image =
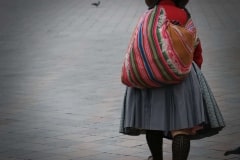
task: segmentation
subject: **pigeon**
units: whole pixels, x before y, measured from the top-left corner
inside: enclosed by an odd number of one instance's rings
[[[92,3],[92,5],[93,5],[97,7],[100,5],[100,1]]]
[[[227,151],[223,154],[226,156],[232,154],[239,154],[240,156],[240,146],[235,149]]]

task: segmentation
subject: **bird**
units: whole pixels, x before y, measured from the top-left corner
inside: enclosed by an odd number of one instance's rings
[[[92,5],[93,5],[97,7],[100,5],[100,1],[92,3]]]
[[[240,156],[240,146],[235,149],[231,150],[225,152],[224,155],[227,156],[231,154],[239,154]]]

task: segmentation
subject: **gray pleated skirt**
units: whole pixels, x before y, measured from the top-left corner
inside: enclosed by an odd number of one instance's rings
[[[166,138],[172,139],[170,131],[175,130],[190,128],[197,126],[202,126],[204,129],[198,130],[196,134],[191,136],[191,139],[198,139],[211,136],[217,134],[225,125],[223,118],[212,92],[208,85],[206,80],[202,73],[195,63],[193,65],[190,74],[182,83],[175,85],[170,85],[162,88],[144,89],[140,89],[128,87],[126,88],[126,92],[124,98],[121,122],[120,127],[120,133],[131,135],[137,135],[144,134],[146,130],[156,130],[163,131]]]

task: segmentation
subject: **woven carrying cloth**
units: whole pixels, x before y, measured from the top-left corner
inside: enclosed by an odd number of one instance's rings
[[[142,88],[148,88],[161,87],[168,84],[176,84],[180,82],[187,76],[191,69],[192,59],[193,61],[193,55],[197,41],[196,34],[196,29],[191,19],[188,20],[185,26],[181,26],[172,24],[166,17],[166,13],[164,9],[160,6],[156,6],[155,8],[148,11],[144,13],[136,27],[133,33],[128,49],[123,62],[121,79],[123,84],[131,87]]]

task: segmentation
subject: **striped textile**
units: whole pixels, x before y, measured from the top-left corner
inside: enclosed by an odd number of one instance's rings
[[[134,31],[128,48],[123,62],[121,79],[123,84],[131,87],[144,88],[148,88],[161,87],[168,84],[175,84],[181,82],[187,75],[190,71],[193,58],[193,55],[196,43],[196,30],[191,19],[190,18],[184,27],[172,24],[166,17],[166,13],[164,8],[158,6],[144,13]]]

